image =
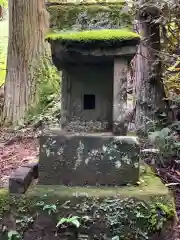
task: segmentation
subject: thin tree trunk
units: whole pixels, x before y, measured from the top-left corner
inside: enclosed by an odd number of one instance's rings
[[[4,96],[5,97],[3,113],[3,120],[5,124],[9,123],[15,125],[23,121],[26,114],[30,107],[35,103],[36,99],[36,84],[35,74],[39,63],[45,52],[45,48],[44,35],[47,30],[48,26],[48,14],[46,11],[45,4],[44,0],[9,0],[9,38],[8,47],[7,70],[5,85],[5,89]]]
[[[0,21],[3,17],[3,10],[1,4],[0,7]]]
[[[147,15],[142,17],[141,14],[137,22],[137,27],[138,31],[142,37],[142,40],[138,50],[138,53],[134,61],[135,74],[134,85],[134,90],[136,97],[136,115],[135,122],[137,130],[147,131],[147,122],[151,120],[151,122],[155,120],[157,115],[156,116],[157,111],[164,111],[166,107],[166,103],[163,99],[165,96],[163,84],[161,77],[161,63],[158,54],[160,50],[160,34],[159,25],[154,23],[148,19]]]

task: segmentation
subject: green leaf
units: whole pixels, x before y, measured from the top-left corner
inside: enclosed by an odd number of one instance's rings
[[[173,144],[177,147],[180,147],[180,142],[177,142]]]
[[[20,239],[20,236],[18,232],[14,230],[12,230],[8,232],[8,240],[19,239]]]
[[[171,105],[170,108],[172,109],[176,109],[178,107],[175,103],[174,105]]]
[[[61,218],[57,224],[56,227],[58,227],[64,223],[67,223],[68,222],[68,218]]]
[[[115,236],[111,239],[114,240],[119,240],[120,239],[119,236]]]
[[[71,217],[69,220],[71,221],[79,219],[81,217],[75,216]]]
[[[58,227],[63,224],[66,223],[72,224],[76,226],[78,229],[80,225],[80,223],[78,219],[81,217],[75,216],[72,217],[70,218],[71,217],[67,218],[61,218],[57,224],[56,227]]]
[[[37,203],[36,206],[44,206],[45,203],[42,201],[41,201]]]
[[[159,114],[159,116],[163,117],[167,117],[167,115],[164,111],[163,113]]]
[[[50,210],[55,212],[57,209],[56,205],[52,204],[54,205],[45,205],[43,208],[43,210]]]
[[[171,131],[170,128],[163,128],[161,131],[161,132],[165,137],[169,135]]]
[[[157,132],[150,132],[148,138],[149,136],[149,139],[153,144],[155,141],[160,135],[161,134],[160,131],[155,131]]]
[[[136,215],[137,218],[144,218],[145,217],[142,213],[138,212]]]
[[[79,228],[80,226],[80,222],[76,219],[74,220],[72,220],[71,223],[77,227],[75,228]]]
[[[83,216],[82,219],[86,221],[90,220],[90,217],[88,216]]]

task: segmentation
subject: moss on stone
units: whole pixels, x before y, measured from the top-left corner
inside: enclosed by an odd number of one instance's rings
[[[5,189],[0,189],[0,215],[1,217],[2,213],[8,211],[9,209],[10,198],[7,190]]]
[[[62,199],[62,201],[79,197],[84,197],[102,199],[111,197],[122,198],[135,198],[141,200],[150,200],[156,198],[164,198],[164,200],[173,203],[173,197],[166,186],[162,183],[160,179],[154,174],[150,168],[145,165],[141,165],[140,170],[140,180],[136,186],[128,185],[130,186],[114,187],[72,187],[62,186],[34,185],[30,187],[26,193],[19,198],[13,195],[9,195],[7,190],[3,189],[0,189],[0,213],[5,206],[11,202],[17,202],[14,200],[18,199],[18,204],[20,204],[19,200],[26,199],[39,199],[37,198],[47,195],[51,197],[49,198],[56,199]]]
[[[173,199],[168,189],[161,181],[152,171],[149,167],[141,165],[140,174],[140,180],[136,186],[131,185],[127,186],[115,187],[77,187],[55,186],[53,184],[53,188],[49,186],[38,185],[29,189],[26,196],[41,196],[47,194],[49,194],[55,198],[60,199],[58,198],[67,199],[71,199],[77,196],[86,196],[90,198],[95,198],[102,199],[112,197],[126,198],[131,197],[136,198],[142,200],[149,200],[158,197],[163,198],[168,201]]]
[[[91,46],[102,46],[106,47],[107,46],[111,46],[128,45],[130,44],[135,45],[139,42],[140,36],[137,34],[127,29],[103,29],[101,30],[91,30],[72,32],[59,32],[49,33],[45,38],[49,41],[57,41],[61,44],[67,47],[68,46],[76,46],[74,47],[86,46],[90,47]]]
[[[46,38],[51,40],[70,41],[74,41],[91,43],[93,41],[103,41],[112,42],[112,43],[117,41],[118,42],[135,39],[140,39],[140,37],[138,34],[127,29],[102,29],[100,30],[91,30],[72,32],[59,32],[49,33]]]
[[[62,3],[55,5],[49,5],[48,10],[50,17],[51,27],[54,29],[58,29],[62,30],[67,29],[77,29],[81,30],[88,29],[103,27],[109,28],[114,27],[132,27],[132,22],[133,20],[130,14],[127,14],[121,11],[124,5],[124,1],[107,2],[103,1],[100,3],[94,2],[88,3]]]

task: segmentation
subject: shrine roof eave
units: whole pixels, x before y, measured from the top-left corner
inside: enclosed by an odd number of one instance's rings
[[[113,62],[115,58],[122,58],[126,59],[130,62],[136,54],[137,52],[137,45],[126,46],[116,47],[111,47],[107,48],[107,47],[103,48],[99,48],[97,47],[92,49],[86,49],[69,47],[68,50],[62,46],[62,45],[57,42],[51,42],[51,50],[52,56],[54,63],[58,69],[62,69],[64,65],[73,64],[84,64],[88,63],[105,64],[109,62]]]

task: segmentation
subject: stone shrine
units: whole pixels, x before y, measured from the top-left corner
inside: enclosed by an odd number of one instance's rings
[[[124,120],[124,114],[126,110],[126,90],[127,82],[126,75],[128,64],[136,52],[136,46],[139,42],[139,36],[129,30],[120,28],[131,22],[130,14],[125,14],[121,10],[126,3],[118,0],[100,1],[65,1],[49,1],[48,9],[51,17],[51,28],[64,31],[48,34],[47,39],[51,45],[53,62],[62,75],[61,84],[61,126],[57,129],[52,129],[44,132],[40,138],[40,155],[38,160],[26,162],[14,171],[9,180],[9,191],[5,189],[0,189],[0,207],[1,225],[6,227],[5,231],[0,231],[0,239],[6,239],[13,225],[13,232],[25,240],[34,239],[51,240],[60,239],[69,240],[122,239],[133,240],[145,239],[158,240],[174,239],[174,228],[177,222],[177,217],[173,195],[151,169],[145,164],[139,165],[139,146],[137,138],[128,136],[126,124]],[[78,32],[72,32],[76,23],[79,23]],[[30,219],[24,228],[24,217]],[[85,31],[85,29],[99,28],[99,30]],[[140,157],[143,164],[143,154]],[[101,29],[109,27],[113,29]],[[140,178],[140,184],[136,184]]]
[[[73,186],[95,186],[102,185],[111,186],[129,184],[135,184],[139,178],[139,152],[140,150],[137,138],[133,137],[127,136],[127,128],[124,118],[126,110],[127,98],[127,73],[128,65],[136,53],[136,49],[140,39],[139,35],[127,29],[100,29],[75,32],[56,32],[48,34],[47,39],[51,45],[52,57],[54,63],[58,70],[62,72],[61,95],[61,127],[58,129],[52,129],[43,133],[40,139],[39,180],[39,184],[47,184]]]

